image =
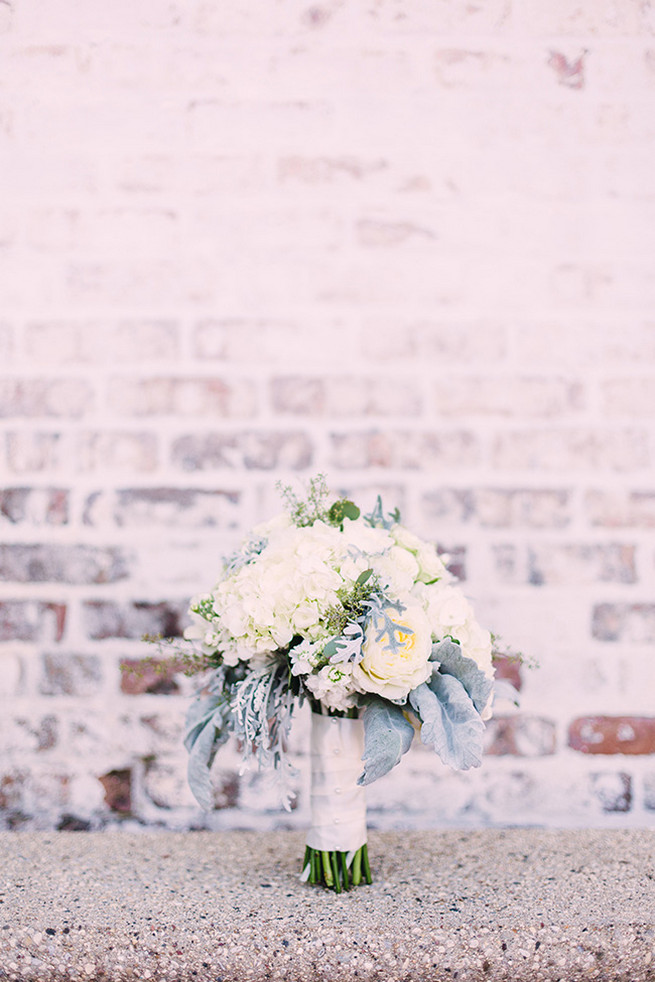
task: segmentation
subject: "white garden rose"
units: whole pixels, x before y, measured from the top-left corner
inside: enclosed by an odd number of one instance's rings
[[[387,608],[386,613],[395,626],[393,630],[395,645],[390,642],[383,617],[373,612],[366,626],[361,661],[353,666],[353,682],[360,692],[377,694],[389,700],[404,700],[413,689],[427,680],[431,676],[432,667],[429,661],[432,645],[430,624],[424,611],[417,604],[408,604],[403,611],[399,612],[393,608]]]

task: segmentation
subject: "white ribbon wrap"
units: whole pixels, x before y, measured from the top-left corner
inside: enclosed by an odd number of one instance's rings
[[[364,748],[364,729],[362,720],[327,716],[312,713],[310,753],[311,757],[311,825],[306,838],[307,845],[316,850],[354,852],[367,842],[365,790],[355,783],[363,770],[362,759]]]

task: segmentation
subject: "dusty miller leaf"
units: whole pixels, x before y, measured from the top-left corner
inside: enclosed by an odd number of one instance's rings
[[[364,770],[358,779],[358,785],[368,785],[391,770],[400,760],[402,756],[410,747],[414,733],[414,727],[404,716],[401,708],[382,699],[373,698],[367,703],[363,716],[365,735],[365,746],[363,760]]]
[[[433,748],[445,764],[459,771],[480,766],[482,759],[482,742],[485,726],[463,686],[453,675],[443,675],[436,671],[429,684],[423,683],[410,693],[409,701],[421,721],[421,739],[423,743]]]
[[[229,709],[223,696],[212,695],[195,701],[188,710],[186,724],[186,733],[184,743],[189,755],[187,772],[189,785],[194,796],[204,810],[211,810],[213,806],[213,791],[210,779],[210,769],[218,749],[228,738],[229,732],[226,720],[226,713]]]
[[[488,678],[478,666],[474,660],[463,655],[460,645],[448,638],[433,646],[431,659],[440,662],[439,669],[440,674],[453,676],[460,682],[471,699],[478,713],[482,713],[488,701],[494,686],[493,680]]]

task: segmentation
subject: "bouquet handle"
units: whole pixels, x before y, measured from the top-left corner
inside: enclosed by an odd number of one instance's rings
[[[311,883],[321,883],[339,892],[364,880],[370,882],[370,870],[368,865],[365,790],[356,783],[362,769],[362,758],[364,750],[364,729],[362,720],[312,713],[310,750],[311,764],[311,825],[307,834],[303,878]]]

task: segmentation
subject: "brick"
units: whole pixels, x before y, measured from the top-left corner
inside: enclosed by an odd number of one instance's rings
[[[608,755],[619,754],[634,755],[655,754],[655,717],[607,716],[590,716],[577,718],[570,724],[568,734],[568,745],[574,750],[587,754],[599,754]]]
[[[650,811],[655,811],[655,773],[651,773],[646,775],[644,779],[644,807]]]
[[[629,491],[622,489],[607,491],[588,491],[584,498],[584,504],[589,523],[594,527],[623,528],[655,528],[655,491]]]
[[[13,768],[5,773],[0,773],[0,812],[18,809],[22,806],[25,787],[29,779],[28,772],[17,768]]]
[[[492,465],[500,469],[512,469],[577,472],[584,470],[623,472],[642,469],[650,465],[651,457],[647,433],[640,429],[626,429],[616,430],[569,428],[553,428],[506,432],[497,437],[492,448]]]
[[[618,543],[588,545],[566,544],[545,544],[523,548],[512,545],[502,545],[492,548],[498,574],[505,581],[515,583],[525,582],[536,585],[570,584],[606,582],[635,583],[637,579],[635,546]]]
[[[257,413],[257,397],[254,383],[244,380],[224,381],[214,378],[159,378],[146,379],[114,378],[109,380],[108,404],[112,412],[119,416],[177,415],[181,416],[194,415],[223,418],[251,418]]]
[[[52,84],[79,85],[90,64],[89,50],[81,46],[67,44],[27,43],[13,48],[9,54],[8,63],[13,81],[22,88],[29,89],[34,83],[35,78],[47,76]]]
[[[434,71],[437,82],[445,88],[466,88],[492,90],[509,88],[513,82],[515,69],[515,61],[508,53],[452,47],[437,50],[433,56]]]
[[[313,458],[313,449],[309,436],[303,432],[250,431],[235,434],[213,433],[205,436],[187,435],[174,439],[171,455],[173,465],[187,471],[229,468],[237,468],[269,470],[276,468],[302,469],[310,466]]]
[[[179,23],[183,7],[174,0],[159,4],[145,3],[136,9],[126,0],[118,0],[107,9],[86,8],[77,12],[73,10],[62,0],[52,0],[43,11],[29,9],[21,18],[21,30],[23,35],[36,38],[45,37],[67,38],[74,37],[82,41],[104,41],[109,38],[139,37],[146,28],[170,29]]]
[[[214,360],[247,365],[281,366],[284,372],[295,366],[303,372],[313,367],[322,373],[328,365],[343,371],[343,351],[351,349],[353,329],[349,322],[336,319],[312,320],[298,324],[286,320],[212,319],[200,321],[196,326],[192,338],[194,356],[202,361]],[[329,343],[321,343],[327,338]]]
[[[631,810],[633,801],[632,780],[629,774],[624,773],[605,772],[590,775],[590,782],[592,793],[601,804],[603,812],[610,813],[623,813]]]
[[[0,641],[61,641],[65,631],[67,608],[65,604],[26,600],[0,600]]]
[[[6,649],[0,652],[1,671],[0,672],[0,698],[9,700],[19,695],[23,694],[26,678],[26,673],[23,660],[18,654]]]
[[[472,524],[486,528],[565,528],[570,524],[572,516],[572,494],[570,490],[559,489],[453,488],[441,488],[422,495],[421,504],[423,514],[430,519],[459,524]]]
[[[120,666],[121,670],[121,692],[130,695],[152,694],[157,695],[169,695],[181,691],[175,677],[182,671],[182,664],[174,659],[149,658],[151,659],[123,659]],[[166,635],[172,632],[162,631],[161,633]]]
[[[390,168],[388,162],[380,158],[365,159],[351,156],[311,156],[296,154],[279,157],[277,164],[277,178],[280,184],[319,185],[347,185],[365,180],[369,183],[371,176],[383,174]]]
[[[20,147],[14,144],[11,154],[7,154],[3,168],[3,176],[11,186],[17,197],[29,200],[34,194],[34,188],[38,186],[40,195],[56,200],[85,195],[97,192],[99,185],[99,161],[92,155],[72,154],[65,145],[60,145],[58,150],[52,147],[48,155],[48,168],[43,168],[43,160],[28,147]]]
[[[210,278],[209,270],[199,261],[185,278],[180,277],[178,263],[172,260],[137,255],[131,262],[127,259],[88,259],[66,261],[60,290],[62,302],[77,308],[98,304],[128,306],[139,311],[148,311],[164,304],[179,306],[190,301],[208,301],[213,299],[215,287]]]
[[[183,628],[182,622],[186,615],[188,605],[187,601],[174,603],[169,601],[156,603],[143,601],[134,601],[122,604],[114,601],[84,601],[82,605],[82,619],[86,636],[94,640],[113,638],[141,639],[145,634],[181,637]]]
[[[495,717],[486,723],[485,746],[485,753],[492,756],[502,756],[509,755],[521,757],[532,757],[554,755],[557,749],[556,726],[552,720],[530,716],[518,715],[509,717]]]
[[[389,430],[381,431],[370,430],[362,432],[330,433],[331,451],[331,466],[347,469],[351,468],[380,467],[406,468],[414,470],[428,470],[433,467],[465,467],[474,466],[480,462],[480,450],[477,438],[471,433],[464,431],[425,432]]]
[[[173,359],[179,356],[178,328],[175,322],[166,320],[122,320],[116,321],[100,320],[53,320],[29,322],[24,329],[23,342],[25,352],[31,363],[63,364],[70,363],[110,364],[115,363],[121,364],[140,363],[147,359],[149,364]]]
[[[551,50],[548,61],[548,65],[554,72],[559,84],[567,88],[576,89],[582,89],[585,85],[585,51],[581,52],[574,58],[570,58],[565,54],[559,51]]]
[[[74,432],[46,432],[8,431],[6,440],[8,469],[17,474],[64,472],[68,477],[72,469],[77,473],[127,472],[131,474],[148,473],[156,469],[159,463],[159,443],[157,435],[151,432],[110,430],[106,431],[90,431],[83,430]]]
[[[394,319],[382,314],[379,318],[364,320],[361,333],[361,348],[367,359],[374,361],[383,361],[436,359],[438,363],[471,365],[502,361],[506,355],[507,345],[506,330],[502,325],[486,322],[463,322],[451,321],[437,322],[425,320]]]
[[[259,98],[248,101],[233,102],[224,98],[203,97],[190,99],[186,107],[186,136],[190,147],[201,152],[219,152],[225,148],[225,142],[220,134],[231,133],[230,151],[242,154],[252,147],[252,133],[256,130],[263,145],[274,147],[293,145],[299,142],[320,145],[330,111],[325,101],[320,99],[306,101],[291,97],[279,100],[262,98],[261,93]]]
[[[9,5],[3,5],[0,8],[0,36],[4,34],[8,34],[14,24],[15,16],[15,8]]]
[[[163,99],[155,103],[141,86],[130,89],[129,98],[121,98],[109,93],[101,99],[87,87],[81,88],[74,99],[59,100],[52,98],[30,99],[22,103],[20,118],[21,141],[27,146],[64,146],[67,151],[72,147],[98,149],[116,147],[116,137],[112,140],[110,134],[120,134],[120,143],[129,147],[147,148],[156,145],[171,145],[165,141],[183,136],[183,118],[176,101]],[[130,253],[130,242],[124,242],[124,251]],[[57,136],[66,138],[66,144],[57,142]]]
[[[421,393],[417,391],[416,380],[411,380],[345,376],[323,378],[293,376],[273,379],[271,383],[271,396],[273,408],[277,413],[303,416],[388,415],[415,416],[420,413],[422,406]]]
[[[521,8],[516,24],[519,29],[533,35],[588,37],[615,37],[637,35],[643,32],[649,33],[649,9],[639,4],[625,4],[611,0],[576,0],[575,4],[562,0],[554,0],[545,7],[537,0],[528,0]]]
[[[14,342],[13,331],[10,325],[0,321],[0,365],[8,366],[13,359],[14,349]]]
[[[601,403],[603,411],[610,417],[618,416],[639,418],[655,416],[655,386],[653,378],[631,378],[609,380],[601,385]]]
[[[16,718],[15,722],[17,729],[25,731],[29,742],[25,749],[31,752],[43,752],[51,749],[59,743],[59,720],[54,714],[48,714],[38,719],[32,719]]]
[[[65,453],[64,448],[65,441],[61,433],[31,432],[25,432],[9,431],[6,436],[7,458],[8,467],[11,472],[19,474],[34,472],[52,471],[58,468]]]
[[[496,654],[493,661],[495,672],[495,678],[498,680],[504,680],[508,682],[520,693],[522,686],[521,664],[518,659],[507,655]]]
[[[451,374],[438,380],[433,388],[433,401],[436,412],[442,415],[481,415],[545,417],[561,416],[578,412],[584,407],[584,392],[581,384],[566,379],[530,377],[520,378],[507,376],[493,377],[474,376],[458,377]]]
[[[114,207],[97,210],[88,206],[81,208],[63,207],[49,203],[45,205],[35,205],[26,213],[24,237],[29,248],[50,252],[59,251],[81,255],[120,255],[126,243],[141,256],[154,256],[176,252],[179,248],[178,216],[172,211],[147,206],[143,208]]]
[[[61,653],[57,654],[44,653],[41,660],[41,675],[38,686],[39,694],[47,696],[57,696],[61,695],[82,697],[98,695],[102,680],[101,660],[95,655]]]
[[[436,543],[437,550],[444,562],[448,571],[460,581],[465,581],[467,578],[467,548],[464,546],[450,545],[440,542]]]
[[[97,778],[105,791],[104,800],[110,810],[121,815],[129,815],[132,811],[132,773],[130,769],[115,769]]]
[[[105,432],[86,432],[79,434],[76,448],[78,465],[78,469],[83,472],[95,472],[110,471],[136,473],[149,473],[155,470],[159,463],[158,439],[152,432],[119,431],[107,431]]]
[[[56,831],[66,831],[70,832],[83,831],[83,832],[90,831],[92,826],[90,821],[69,813],[64,813],[56,824]]]
[[[116,582],[126,578],[129,574],[127,559],[122,550],[116,547],[100,547],[83,545],[33,544],[12,544],[0,544],[0,580],[26,583],[53,582],[77,584],[100,584]]]
[[[230,153],[228,148],[228,152],[199,152],[186,160],[184,170],[185,180],[196,196],[252,195],[262,193],[272,182],[269,162],[265,157],[254,154],[248,149],[241,153]]]
[[[111,492],[94,492],[87,496],[84,504],[83,521],[85,525],[102,526],[109,524],[129,528],[162,527],[185,528],[217,527],[234,530],[239,524],[240,493],[218,489],[210,490],[191,488],[156,487],[152,488],[126,488]]]
[[[629,367],[655,363],[655,334],[652,324],[635,318],[627,322],[614,323],[605,321],[595,330],[586,324],[581,328],[569,318],[564,317],[537,324],[526,324],[515,338],[516,353],[520,364],[537,368],[550,367],[555,371],[575,371],[583,364],[600,368],[623,366]],[[634,187],[634,172],[630,177]]]
[[[141,257],[165,257],[179,253],[181,244],[179,215],[171,208],[162,208],[153,203],[146,203],[142,206],[124,204],[106,208],[93,209],[87,206],[76,215],[71,242],[72,250],[81,255],[121,256],[124,252]]]
[[[435,231],[424,225],[409,221],[396,221],[376,219],[361,219],[356,224],[355,229],[357,241],[360,246],[366,248],[395,248],[399,246],[411,246],[434,241],[437,237]]]
[[[598,640],[614,642],[614,641],[655,644],[655,604],[645,603],[602,603],[594,606],[592,617],[592,636]]]
[[[80,379],[55,378],[57,379],[0,379],[0,417],[35,417],[48,416],[78,418],[92,411],[94,400],[94,391],[90,383]]]
[[[184,769],[180,770],[179,764],[156,760],[146,761],[145,772],[143,779],[143,789],[148,800],[158,808],[165,809],[178,808],[182,805],[186,807],[198,808],[188,786]]]
[[[61,488],[51,488],[10,487],[0,489],[0,525],[4,523],[14,525],[27,524],[34,526],[50,525],[54,526],[67,525],[69,521],[69,491]]]

